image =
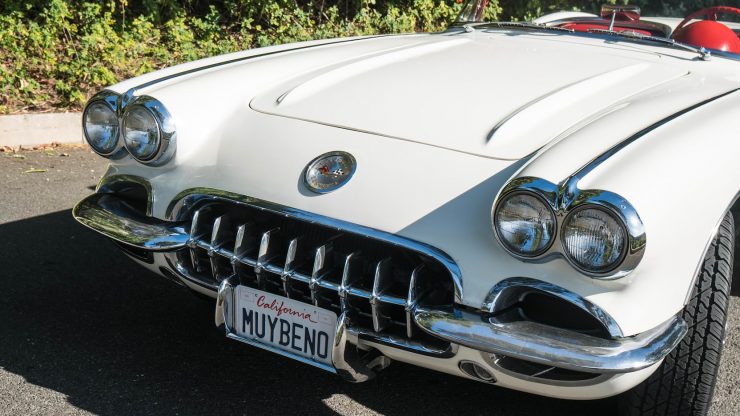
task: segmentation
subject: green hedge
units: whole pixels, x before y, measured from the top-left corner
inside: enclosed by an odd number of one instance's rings
[[[261,46],[312,39],[381,33],[442,30],[454,19],[462,5],[456,0],[226,0],[216,2],[205,0],[108,0],[96,1],[62,0],[0,0],[0,114],[33,111],[79,109],[90,95],[103,86],[156,69],[199,58]],[[492,0],[487,12],[489,19],[522,19],[561,9],[597,10],[601,2],[592,0]],[[668,4],[707,3],[701,0],[636,0],[656,9]]]

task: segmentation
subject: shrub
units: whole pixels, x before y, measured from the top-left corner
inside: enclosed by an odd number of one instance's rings
[[[443,30],[460,11],[462,0],[226,0],[217,2],[199,0],[1,0],[0,5],[0,113],[65,109],[80,109],[88,97],[103,86],[156,69],[199,58],[251,48],[301,40],[382,33]],[[569,9],[596,12],[601,3],[625,3],[627,0],[490,0],[486,15],[487,19],[527,19],[558,10]],[[643,7],[643,13],[681,15],[698,8],[719,3],[737,5],[740,0],[630,0]]]
[[[256,47],[311,39],[382,33],[442,30],[453,20],[462,5],[450,0],[414,0],[377,3],[373,0],[358,2],[347,1],[225,0],[217,6],[207,1],[189,0],[142,1],[112,0],[98,2],[69,0],[21,1],[10,0],[0,7],[0,113],[62,109],[79,109],[90,95],[103,86],[159,68],[204,57]]]

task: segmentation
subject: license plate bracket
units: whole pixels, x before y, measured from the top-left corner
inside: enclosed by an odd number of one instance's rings
[[[222,285],[217,303],[216,314],[216,322],[224,325],[227,337],[336,373],[332,360],[337,324],[337,315],[332,311],[309,304],[242,285]]]

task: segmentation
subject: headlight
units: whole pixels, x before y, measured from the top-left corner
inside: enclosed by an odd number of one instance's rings
[[[86,107],[83,116],[83,128],[85,138],[91,147],[98,153],[104,156],[108,156],[115,151],[118,145],[119,131],[119,125],[117,116],[114,110],[103,100],[94,101]]]
[[[494,227],[499,239],[507,249],[516,255],[528,257],[536,256],[546,251],[553,243],[556,227],[556,219],[552,210],[540,197],[527,193],[513,193],[502,200],[498,205],[494,214]]]
[[[610,212],[600,208],[583,208],[573,212],[565,219],[562,229],[562,243],[565,253],[574,264],[587,271],[598,273],[607,272],[615,268],[625,256],[627,247],[627,233],[620,220],[616,219]]]
[[[152,159],[157,153],[159,149],[161,140],[160,133],[160,129],[156,119],[149,109],[141,105],[135,104],[126,109],[123,119],[123,131],[124,143],[126,148],[132,156],[141,161],[147,161]]]

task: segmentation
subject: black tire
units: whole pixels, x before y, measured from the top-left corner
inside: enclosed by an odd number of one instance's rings
[[[725,328],[731,285],[734,248],[734,224],[732,215],[728,213],[722,222],[714,239],[706,254],[689,302],[683,309],[682,316],[688,325],[688,332],[676,349],[669,354],[659,368],[648,379],[625,394],[620,402],[622,415],[706,415],[710,406],[716,381],[725,332]]]

